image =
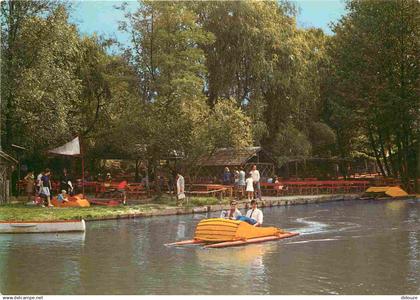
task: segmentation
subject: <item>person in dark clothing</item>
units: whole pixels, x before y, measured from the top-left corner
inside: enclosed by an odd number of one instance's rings
[[[60,190],[65,190],[68,194],[72,195],[73,189],[71,182],[71,179],[68,173],[66,167],[65,169],[64,167],[63,172],[60,177]]]
[[[40,195],[42,198],[47,200],[45,204],[47,204],[49,208],[54,206],[51,203],[51,192],[50,171],[47,167],[44,172],[42,177],[41,178],[41,184]]]
[[[231,175],[230,171],[228,167],[225,167],[223,175],[223,184],[227,185],[231,184]]]
[[[176,181],[177,173],[176,171],[172,171],[170,177],[169,175],[168,183],[169,187],[169,191],[171,195],[174,193],[175,193],[175,185]]]

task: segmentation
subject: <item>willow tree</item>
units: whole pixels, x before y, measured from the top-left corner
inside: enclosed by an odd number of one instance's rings
[[[334,143],[334,135],[321,119],[318,66],[325,56],[325,37],[321,30],[299,30],[296,25],[294,6],[287,2],[265,1],[238,1],[230,2],[214,1],[192,5],[199,15],[203,28],[214,34],[216,40],[213,44],[201,46],[206,56],[206,66],[208,71],[206,91],[210,108],[220,98],[234,98],[251,119],[254,143],[261,144],[272,151],[275,156],[308,156],[321,149],[323,145]],[[319,144],[312,148],[312,142]],[[327,142],[323,137],[328,137]]]
[[[131,33],[132,39],[132,46],[126,53],[137,74],[141,93],[141,100],[139,104],[142,113],[133,117],[142,133],[137,143],[146,145],[149,157],[154,161],[160,158],[168,156],[173,150],[184,155],[186,163],[192,163],[200,156],[210,152],[219,144],[216,132],[212,128],[211,124],[214,117],[206,102],[206,96],[204,92],[206,84],[205,79],[207,74],[205,54],[202,47],[210,45],[214,42],[214,35],[204,29],[201,25],[197,14],[188,2],[154,2],[144,1],[137,12],[127,14],[127,18],[121,27]],[[228,131],[229,133],[237,134],[248,142],[247,130],[243,132]],[[227,145],[234,145],[238,137],[233,137]],[[232,126],[225,120],[222,125]],[[227,113],[234,113],[234,110],[226,110]]]
[[[212,108],[219,98],[230,99],[235,99],[251,118],[255,144],[259,144],[267,132],[267,120],[263,114],[272,108],[266,108],[266,100],[261,90],[263,78],[268,74],[272,74],[272,49],[285,49],[288,45],[284,42],[290,34],[292,19],[286,14],[287,8],[274,1],[257,2],[253,1],[211,1],[213,2],[198,3],[194,7],[200,17],[200,22],[204,29],[212,33],[215,37],[215,42],[210,45],[199,45],[205,51],[207,72],[206,83],[206,92],[208,103]]]

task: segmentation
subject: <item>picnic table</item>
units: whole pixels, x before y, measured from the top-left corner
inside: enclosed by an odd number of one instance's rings
[[[187,186],[188,190],[186,192],[187,194],[199,196],[203,196],[207,195],[216,196],[218,195],[223,196],[227,196],[232,197],[233,195],[233,186],[224,185],[218,184],[188,184]]]
[[[95,187],[95,197],[102,196],[106,196],[112,198],[119,197],[123,194],[117,192],[120,182],[96,182]],[[132,198],[136,198],[139,196],[148,196],[148,192],[145,187],[143,183],[128,183],[125,189],[125,192],[127,196],[127,199]]]
[[[77,179],[76,182],[75,187],[78,191],[82,191],[84,186],[85,193],[94,193],[96,190],[97,182],[95,181],[84,181],[83,183],[81,179]]]
[[[300,195],[312,195],[326,193],[340,193],[361,192],[367,189],[370,184],[370,181],[352,180],[323,180],[311,181],[307,180],[303,181],[282,181],[278,183],[261,183],[261,187],[263,191],[263,194],[280,195],[286,195],[284,194],[293,195],[297,194]]]

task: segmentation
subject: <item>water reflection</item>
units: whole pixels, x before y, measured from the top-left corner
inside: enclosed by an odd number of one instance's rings
[[[402,201],[395,200],[393,201],[387,201],[385,204],[386,209],[390,210],[388,211],[393,211],[397,212],[400,211],[405,208],[408,203],[406,201],[400,200]]]
[[[416,210],[412,209],[409,213],[408,223],[415,224],[417,225],[417,228],[413,228],[408,234],[408,241],[409,249],[408,253],[409,269],[407,280],[408,281],[415,283],[418,281],[418,272],[420,268],[420,249],[419,244],[420,232],[418,227],[419,223],[418,209]],[[420,294],[420,287],[417,288],[417,294]]]
[[[52,245],[59,246],[63,244],[68,243],[83,245],[85,240],[86,235],[85,232],[71,232],[67,233],[42,233],[4,234],[0,234],[0,244],[5,245],[12,245],[18,243],[21,245],[39,245]]]
[[[185,222],[182,222],[182,221],[178,224],[177,229],[177,240],[180,240],[185,238]]]
[[[224,278],[224,284],[231,284],[233,288],[238,287],[238,282],[240,282],[241,289],[232,291],[233,294],[266,294],[268,290],[265,261],[265,255],[269,253],[276,252],[277,246],[275,243],[270,242],[263,244],[250,244],[245,246],[215,249],[196,249],[196,256],[201,267],[216,275]]]
[[[85,238],[85,233],[48,233],[44,234],[14,234],[0,235],[0,272],[2,278],[0,281],[0,292],[8,291],[13,294],[32,294],[42,285],[43,294],[53,293],[62,294],[69,294],[80,286],[80,260],[83,250]],[[64,260],[60,259],[64,256],[68,258]]]
[[[266,243],[264,244],[250,244],[245,246],[214,249],[200,249],[196,251],[196,253],[199,263],[208,267],[217,270],[230,269],[234,267],[237,268],[247,268],[252,265],[262,270],[264,267],[263,262],[263,258],[266,253],[271,251],[277,246],[272,243]]]
[[[193,216],[193,220],[200,220],[208,218],[210,218],[210,217],[209,213],[205,213],[207,214],[194,214]]]

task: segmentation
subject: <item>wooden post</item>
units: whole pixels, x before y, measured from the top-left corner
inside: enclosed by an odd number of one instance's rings
[[[84,156],[83,149],[82,140],[79,135],[79,139],[80,153],[81,158],[82,176],[82,183],[81,181],[82,187],[82,192],[84,198],[85,196],[85,187],[84,183],[85,179],[84,172]]]
[[[135,182],[138,182],[139,176],[139,159],[136,159],[135,162]]]
[[[82,173],[82,192],[84,199],[85,197],[85,184],[84,186],[85,178],[85,174],[84,167],[85,169],[84,162],[84,156],[83,151],[82,142],[80,139],[80,148],[81,152],[80,150],[81,157]]]
[[[17,172],[18,174],[17,183],[17,187],[16,191],[17,193],[17,197],[21,196],[20,195],[20,184],[19,184],[21,177],[21,167],[20,156],[18,151],[16,151],[17,158],[18,162],[18,168]]]
[[[418,181],[420,177],[420,132],[419,134],[418,141],[417,158],[417,172],[415,173],[416,175],[414,178],[414,188],[416,192],[416,193],[420,193],[420,185]]]
[[[82,163],[82,192],[84,198],[85,196],[85,187],[84,183],[85,179],[84,172],[84,158],[82,153],[81,161],[82,159],[81,165]]]

